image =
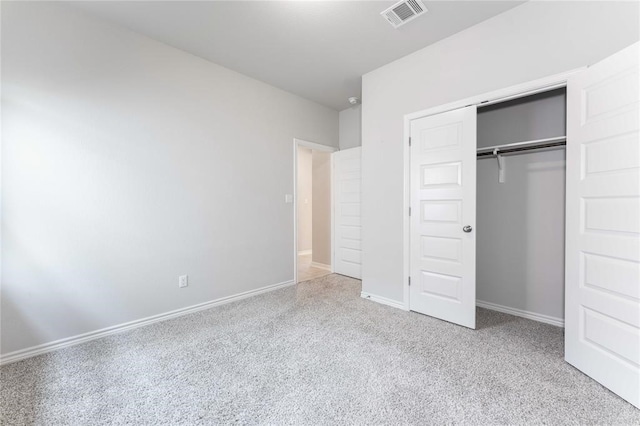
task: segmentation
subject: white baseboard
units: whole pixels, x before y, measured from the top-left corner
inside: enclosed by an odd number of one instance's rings
[[[310,255],[312,254],[312,250],[310,249],[306,250],[304,250],[298,251],[298,255]]]
[[[544,323],[560,327],[564,327],[564,319],[541,314],[505,306],[483,301],[477,299],[476,305],[483,308],[509,314]]]
[[[328,265],[312,261],[311,263],[311,267],[313,267],[329,271],[331,271],[331,265]]]
[[[0,365],[3,365],[15,362],[38,355],[87,342],[111,335],[123,332],[155,323],[171,319],[232,302],[293,285],[296,283],[291,280],[226,297],[179,309],[106,328],[97,330],[16,351],[0,356]]]
[[[375,302],[403,310],[407,310],[406,309],[403,303],[390,299],[381,296],[377,296],[366,292],[361,292],[361,297]]]

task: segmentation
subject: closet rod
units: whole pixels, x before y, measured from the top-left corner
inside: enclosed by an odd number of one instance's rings
[[[532,150],[545,149],[561,147],[566,146],[566,136],[561,136],[559,137],[551,138],[529,141],[506,144],[482,148],[477,148],[477,157],[493,157],[497,154],[506,154]]]

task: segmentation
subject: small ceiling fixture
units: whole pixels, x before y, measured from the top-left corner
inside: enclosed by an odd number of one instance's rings
[[[381,15],[395,28],[399,27],[427,12],[427,9],[424,5],[421,0],[405,0],[397,3],[382,12]]]
[[[360,99],[357,97],[353,96],[348,98],[348,102],[352,105],[356,105],[360,103]]]

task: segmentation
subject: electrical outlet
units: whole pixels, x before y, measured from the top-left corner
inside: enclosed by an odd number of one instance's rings
[[[187,287],[188,285],[188,275],[184,275],[179,277],[179,287],[182,288]]]

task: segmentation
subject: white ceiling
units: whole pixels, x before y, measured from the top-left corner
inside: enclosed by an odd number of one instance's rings
[[[424,1],[430,12],[395,30],[378,13],[396,2],[390,1],[123,1],[93,1],[73,2],[74,6],[100,18],[104,19],[262,81],[337,110],[348,108],[348,96],[361,96],[361,75],[518,5],[522,1]]]

